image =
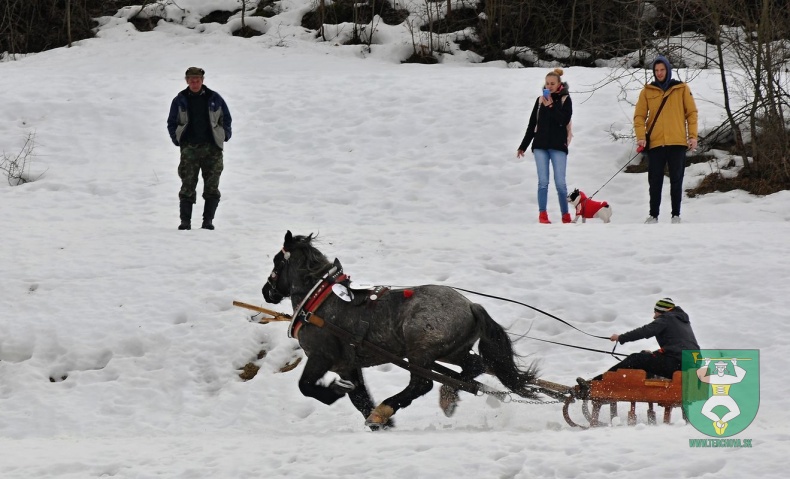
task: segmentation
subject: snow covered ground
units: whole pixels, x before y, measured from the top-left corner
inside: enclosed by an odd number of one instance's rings
[[[29,165],[35,181],[19,186],[0,185],[0,478],[41,478],[476,477],[784,477],[790,419],[783,365],[790,354],[788,275],[789,192],[759,198],[737,191],[683,200],[683,224],[669,225],[668,182],[659,225],[644,225],[648,196],[646,175],[620,173],[595,196],[613,205],[612,224],[537,225],[536,176],[532,156],[514,157],[547,69],[508,68],[505,63],[473,64],[460,57],[435,66],[399,65],[405,39],[396,33],[366,56],[356,47],[314,42],[301,27],[281,25],[254,39],[233,38],[224,26],[209,25],[199,31],[164,22],[153,32],[139,33],[121,18],[105,21],[98,38],[1,64],[3,109],[0,115],[0,150],[14,156],[32,132],[36,148]],[[761,350],[761,402],[756,420],[738,437],[753,439],[752,449],[690,448],[688,439],[704,437],[675,412],[672,425],[648,426],[642,410],[638,426],[617,426],[584,431],[566,426],[558,404],[532,405],[464,394],[455,416],[446,419],[438,407],[438,387],[396,415],[397,429],[372,434],[348,400],[327,407],[298,393],[300,368],[281,374],[279,368],[300,355],[284,324],[255,325],[232,300],[261,304],[260,289],[288,228],[296,234],[319,233],[319,250],[340,260],[355,282],[397,285],[446,284],[514,299],[547,311],[592,334],[608,336],[649,322],[654,301],[669,295],[689,313],[702,347]],[[184,87],[183,70],[194,65],[206,68],[206,85],[222,93],[233,115],[234,136],[226,147],[216,230],[178,231],[178,152],[167,136],[165,121],[171,98]],[[568,67],[565,75],[574,97],[574,138],[568,164],[568,186],[593,194],[633,156],[633,142],[613,142],[611,132],[629,135],[638,83],[629,84],[625,100],[614,83],[587,94],[613,71]],[[610,367],[612,357],[522,338],[516,350],[540,362],[544,379],[567,384]],[[612,343],[587,337],[526,307],[474,296],[509,332],[607,350]],[[723,113],[716,73],[703,71],[691,81],[703,131],[719,124]],[[384,365],[365,371],[374,398],[379,402],[406,386],[406,372]],[[715,163],[692,165],[686,172],[686,188],[717,167]],[[252,360],[262,369],[253,380],[241,381],[238,370]],[[651,340],[619,346],[619,353],[655,347]],[[549,216],[559,221],[559,208],[553,188],[549,197]],[[292,2],[279,21],[305,8],[306,2]],[[493,389],[502,387],[492,376],[483,378]],[[212,3],[182,0],[182,7]]]

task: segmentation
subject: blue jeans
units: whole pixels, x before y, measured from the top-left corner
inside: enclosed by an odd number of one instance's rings
[[[554,181],[557,192],[560,205],[560,210],[563,215],[569,212],[567,197],[567,188],[565,179],[566,173],[567,153],[559,150],[554,150],[534,149],[533,152],[537,168],[538,180],[538,203],[540,212],[546,211],[547,207],[547,202],[549,179],[549,163],[551,162],[554,175]]]

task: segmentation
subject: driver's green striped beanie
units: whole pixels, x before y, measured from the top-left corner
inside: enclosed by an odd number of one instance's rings
[[[662,298],[655,304],[654,311],[663,313],[672,310],[676,306],[671,298]]]

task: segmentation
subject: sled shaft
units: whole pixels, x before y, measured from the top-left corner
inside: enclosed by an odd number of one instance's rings
[[[291,319],[289,315],[250,304],[238,301],[233,301],[233,305],[239,307],[255,311],[269,315],[274,317],[268,321],[290,321]]]

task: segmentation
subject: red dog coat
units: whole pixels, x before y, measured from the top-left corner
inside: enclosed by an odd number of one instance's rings
[[[586,198],[588,197],[583,192],[579,191],[579,202],[576,206],[576,216],[581,216],[584,218],[594,218],[594,216],[601,208],[610,206],[605,201],[601,202]]]

